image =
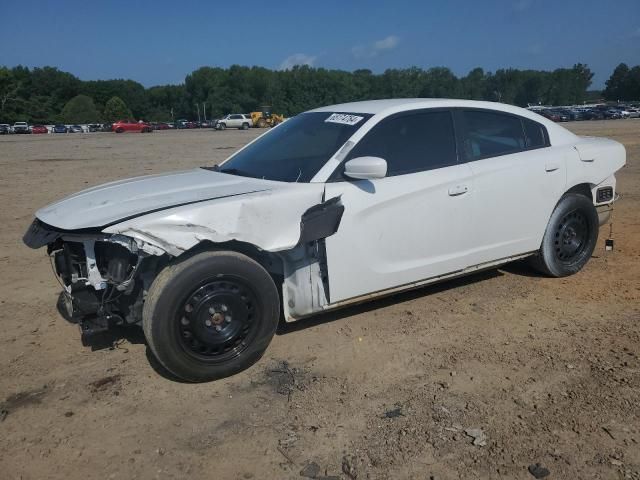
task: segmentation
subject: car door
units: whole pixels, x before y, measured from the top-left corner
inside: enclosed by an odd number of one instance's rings
[[[474,247],[470,254],[470,262],[475,265],[537,250],[540,246],[550,215],[566,187],[566,156],[576,154],[571,147],[551,147],[546,129],[542,124],[516,115],[488,110],[469,110],[456,111],[456,118],[462,137],[463,153],[474,175],[474,197],[473,210],[474,232]]]
[[[230,118],[229,122],[228,127],[237,128],[241,127],[241,118],[243,118],[239,115],[231,115]]]
[[[363,156],[376,156],[386,159],[388,168],[386,178],[371,180],[351,180],[342,176],[344,164],[339,167],[326,185],[325,198],[340,197],[345,208],[338,231],[325,240],[330,302],[334,303],[355,297],[409,284],[462,269],[466,266],[465,252],[469,247],[469,240],[473,192],[471,171],[468,164],[458,162],[456,142],[451,111],[430,109],[403,113],[388,117],[372,128],[352,150],[346,160]]]

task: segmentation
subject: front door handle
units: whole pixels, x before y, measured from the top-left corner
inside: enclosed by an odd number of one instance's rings
[[[557,170],[560,168],[560,164],[558,163],[548,163],[546,164],[545,165],[545,171],[548,172],[552,172]]]
[[[449,187],[448,192],[449,196],[458,196],[464,194],[468,192],[468,186],[466,185],[455,185],[457,186]]]

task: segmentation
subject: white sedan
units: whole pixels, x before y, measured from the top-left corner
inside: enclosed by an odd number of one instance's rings
[[[68,316],[78,320],[87,335],[115,324],[142,325],[151,350],[169,371],[186,381],[205,381],[230,375],[252,365],[265,351],[281,318],[290,322],[317,313],[529,257],[534,268],[557,278],[576,273],[588,262],[597,240],[599,225],[606,221],[616,194],[614,173],[626,163],[624,146],[604,138],[580,137],[532,112],[504,104],[444,99],[402,99],[359,102],[325,107],[300,114],[251,142],[218,166],[119,181],[85,190],[39,210],[23,241],[32,248],[47,247],[64,290],[62,297]]]

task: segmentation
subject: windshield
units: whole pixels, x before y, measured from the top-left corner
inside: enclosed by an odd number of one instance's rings
[[[317,112],[301,114],[290,119],[239,152],[216,170],[224,173],[287,182],[309,182],[327,161],[371,116],[370,114]]]

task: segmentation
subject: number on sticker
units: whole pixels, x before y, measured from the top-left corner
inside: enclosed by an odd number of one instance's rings
[[[352,126],[355,125],[363,119],[364,117],[348,114],[333,113],[332,115],[325,120],[325,122],[343,124]]]

